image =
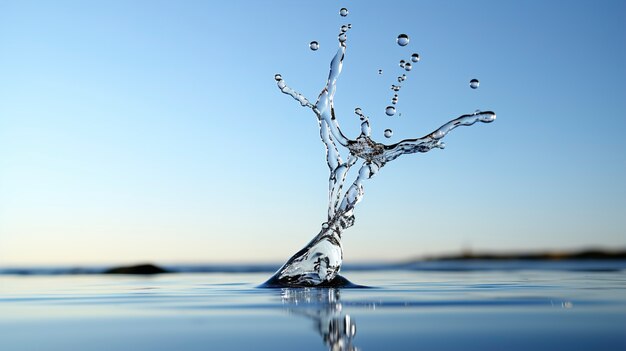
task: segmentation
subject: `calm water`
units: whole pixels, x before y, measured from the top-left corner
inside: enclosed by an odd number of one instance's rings
[[[538,266],[532,269],[519,268],[454,270],[404,270],[346,271],[345,275],[354,282],[374,287],[369,289],[259,289],[255,287],[269,277],[267,273],[194,273],[168,274],[149,277],[137,276],[75,275],[0,276],[0,350],[327,350],[626,350],[626,271],[593,269],[542,269]]]

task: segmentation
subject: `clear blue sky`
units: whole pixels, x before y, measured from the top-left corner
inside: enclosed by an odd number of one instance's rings
[[[626,247],[626,5],[624,1],[403,1],[386,2],[208,1],[0,1],[0,265],[82,263],[283,261],[312,238],[324,219],[327,196],[327,169],[314,115],[277,90],[273,75],[280,72],[289,84],[313,100],[324,85],[340,24],[351,23],[344,69],[338,84],[335,107],[343,128],[355,136],[359,123],[352,110],[359,105],[371,117],[375,140],[390,142],[425,134],[450,119],[477,109],[496,111],[497,122],[457,129],[446,138],[447,149],[397,159],[366,184],[364,201],[356,208],[356,224],[344,234],[345,262],[400,259],[429,254],[457,252],[463,248],[480,250],[571,249],[591,246]],[[400,72],[397,62],[414,52],[422,55],[400,92],[399,118],[383,115],[392,93],[389,88]],[[398,33],[408,33],[412,41],[404,49],[394,43]],[[479,90],[467,87],[471,77],[482,81]],[[385,127],[395,130],[391,140],[381,137]],[[320,42],[316,53],[307,48],[312,39]],[[345,19],[337,14],[343,5],[351,11]]]

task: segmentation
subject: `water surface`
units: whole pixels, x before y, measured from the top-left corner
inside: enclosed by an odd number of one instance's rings
[[[256,288],[267,278],[267,273],[186,273],[149,276],[69,275],[0,275],[0,350],[295,350],[358,350],[626,350],[626,272],[622,269],[533,269],[492,267],[493,269],[447,270],[426,270],[390,269],[347,271],[343,273],[353,281],[373,287],[366,289],[336,289],[302,288],[265,289]]]

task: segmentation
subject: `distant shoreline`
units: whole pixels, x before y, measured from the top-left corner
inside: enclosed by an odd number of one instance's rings
[[[617,250],[613,251],[593,249],[570,251],[520,252],[516,253],[464,252],[457,255],[439,255],[395,262],[347,262],[342,266],[344,272],[392,270],[423,271],[474,271],[497,270],[570,270],[603,271],[626,270],[626,250]],[[0,267],[0,276],[5,275],[141,275],[147,276],[152,275],[182,273],[192,274],[199,273],[232,274],[263,273],[271,274],[280,267],[280,263],[250,264],[239,264],[235,263],[227,264],[163,264],[142,263],[140,264],[120,265],[76,266]]]
[[[481,253],[465,252],[458,255],[447,255],[427,257],[420,259],[413,260],[410,262],[425,261],[445,261],[452,260],[456,261],[463,260],[484,260],[505,261],[518,260],[541,261],[574,260],[622,260],[626,259],[626,250],[610,251],[590,249],[570,252],[560,251],[533,252],[503,253],[493,253],[485,252]]]

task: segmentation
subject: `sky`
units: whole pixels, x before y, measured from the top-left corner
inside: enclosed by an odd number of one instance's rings
[[[290,86],[314,101],[325,84],[340,25],[350,23],[344,67],[336,88],[335,109],[343,131],[355,138],[360,124],[353,112],[359,106],[371,119],[374,140],[387,143],[423,136],[449,120],[477,109],[496,111],[496,122],[455,129],[445,139],[446,149],[404,156],[390,163],[365,184],[365,196],[355,211],[356,223],[343,234],[344,262],[389,261],[465,251],[573,250],[590,247],[619,249],[626,246],[626,3],[622,1],[407,1],[266,1],[59,1],[0,1],[0,266],[57,264],[240,262],[283,262],[318,233],[326,214],[328,176],[315,116],[277,89],[273,74],[280,73]],[[383,113],[392,96],[391,86],[402,72],[408,75],[399,94],[398,115],[389,118]],[[397,62],[419,52],[421,59],[409,73],[401,70]],[[410,44],[401,48],[395,41],[399,33],[409,34]],[[468,87],[472,77],[481,80],[478,90]],[[391,139],[382,137],[386,127],[395,131]],[[319,51],[309,50],[311,40],[319,41]],[[339,16],[340,7],[350,10],[346,18]]]

